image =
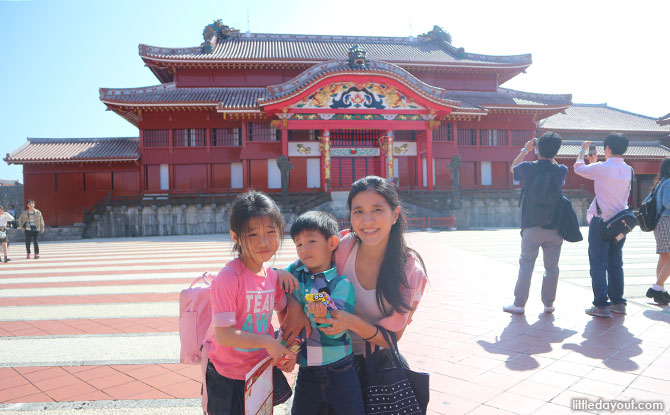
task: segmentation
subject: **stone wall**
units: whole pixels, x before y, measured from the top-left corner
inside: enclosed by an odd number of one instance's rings
[[[519,227],[521,218],[519,203],[519,191],[509,191],[511,192],[492,195],[485,192],[465,195],[461,197],[461,209],[451,211],[451,216],[454,216],[457,228],[462,229],[490,227]],[[586,218],[586,212],[593,198],[585,193],[573,194],[566,195],[570,200],[576,213],[581,226],[587,225]]]
[[[0,186],[0,205],[4,206],[5,210],[7,211],[11,205],[15,206],[17,217],[24,208],[23,200],[24,196],[24,186],[20,183],[14,186]]]
[[[44,233],[40,234],[38,241],[51,241],[74,240],[82,239],[83,235],[83,225],[76,225],[78,226],[60,227],[47,227]],[[8,235],[10,242],[19,243],[17,242],[23,243],[25,240],[25,234],[23,229],[8,229]]]
[[[226,233],[229,229],[229,213],[230,203],[222,204],[189,204],[158,206],[132,206],[108,207],[104,214],[96,215],[93,222],[84,226],[80,231],[84,238],[151,236]],[[444,213],[437,212],[408,203],[404,203],[409,217],[433,217],[454,216],[456,220],[456,228],[463,229],[490,227],[518,227],[520,223],[520,209],[518,205],[519,191],[508,192],[486,192],[467,194],[461,197],[462,208]],[[329,212],[337,218],[348,218],[349,215],[345,201],[337,199],[320,205],[316,209]],[[581,225],[585,225],[586,210],[591,199],[584,194],[568,196],[573,204]],[[295,214],[284,214],[287,231],[295,220]],[[49,228],[46,232],[58,232],[59,228]]]

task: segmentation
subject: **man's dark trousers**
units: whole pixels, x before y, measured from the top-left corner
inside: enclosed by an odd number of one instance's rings
[[[600,307],[606,307],[613,304],[627,303],[623,297],[624,281],[622,251],[623,246],[625,242],[625,237],[621,240],[617,242],[611,242],[603,239],[600,233],[600,228],[602,221],[599,217],[594,216],[589,224],[588,249],[590,268],[590,272],[594,297],[593,305]]]

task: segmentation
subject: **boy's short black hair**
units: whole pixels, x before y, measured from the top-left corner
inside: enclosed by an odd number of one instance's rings
[[[333,216],[325,212],[319,211],[310,211],[301,215],[291,227],[290,231],[292,239],[295,239],[301,233],[305,231],[318,231],[323,235],[326,240],[333,236],[338,236],[338,226],[337,222]]]
[[[562,140],[559,134],[552,132],[547,132],[540,137],[537,142],[538,146],[538,150],[541,157],[550,158],[548,159],[554,158],[562,144]]]
[[[605,139],[603,143],[603,148],[609,147],[613,155],[623,155],[626,151],[628,147],[629,141],[623,134],[619,133],[610,133]]]

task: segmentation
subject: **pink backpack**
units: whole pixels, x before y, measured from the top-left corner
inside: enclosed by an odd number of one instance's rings
[[[193,281],[188,288],[181,291],[180,296],[179,333],[181,345],[180,358],[180,363],[187,364],[201,364],[203,392],[202,397],[202,407],[205,414],[207,413],[207,403],[206,370],[208,362],[208,354],[211,342],[214,338],[214,333],[211,324],[210,286],[215,275],[206,272]],[[205,287],[193,287],[200,281],[204,282]]]

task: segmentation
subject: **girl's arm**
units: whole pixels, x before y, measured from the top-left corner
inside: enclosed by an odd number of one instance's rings
[[[272,364],[276,365],[282,357],[290,352],[276,340],[270,336],[251,333],[232,327],[215,327],[216,341],[223,346],[247,349],[265,349],[272,358]]]
[[[287,305],[282,324],[283,333],[282,340],[287,341],[292,340],[299,336],[302,330],[305,329],[306,338],[311,337],[312,328],[311,323],[303,311],[303,307],[293,295],[287,295]]]

